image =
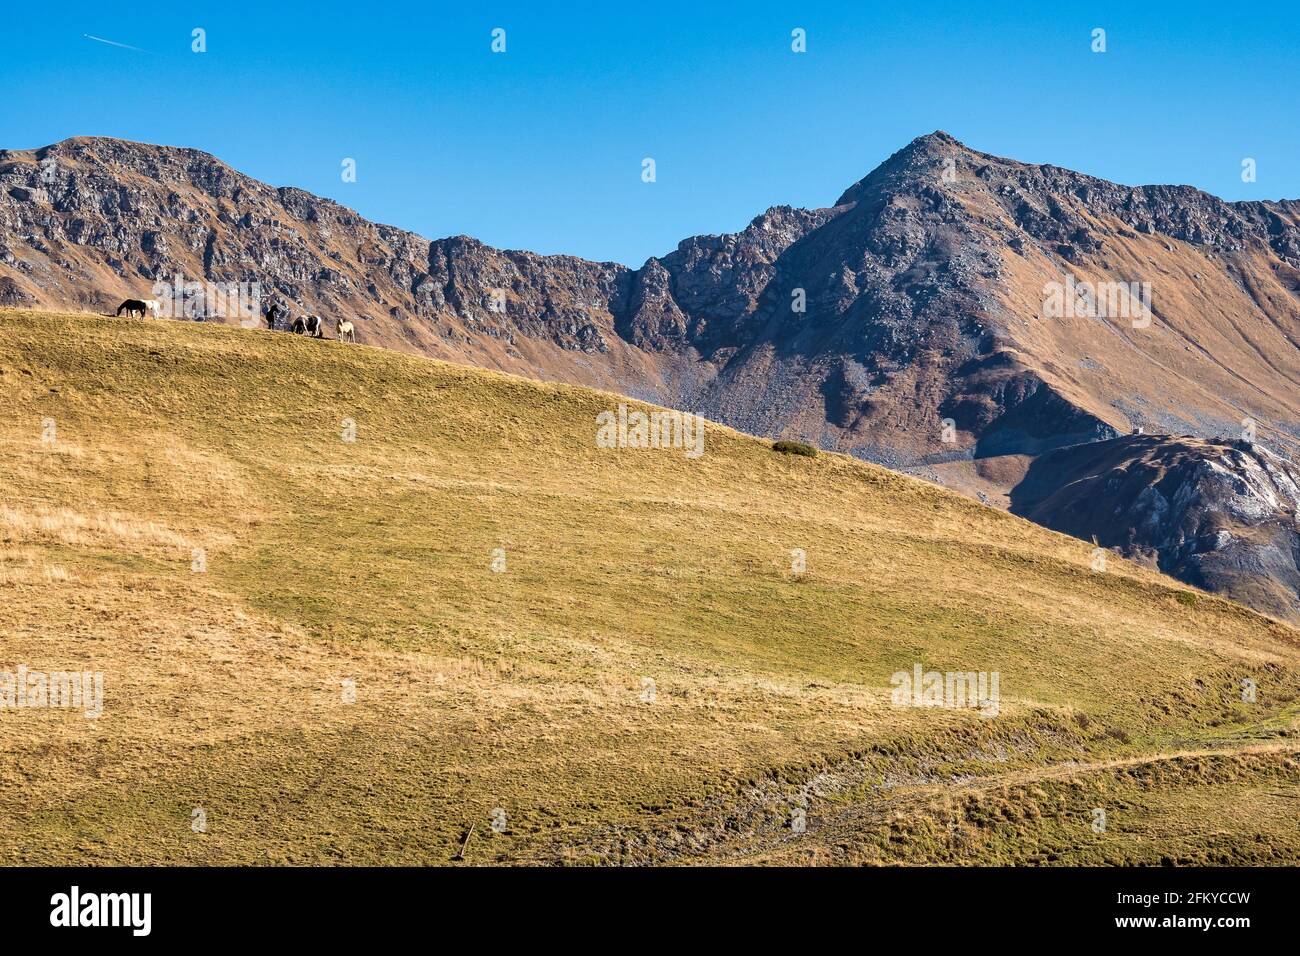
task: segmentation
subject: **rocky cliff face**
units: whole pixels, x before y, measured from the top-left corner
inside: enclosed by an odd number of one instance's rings
[[[1300,468],[1253,443],[1241,440],[1195,440],[1143,435],[1075,446],[1044,454],[1033,463],[1024,482],[1013,492],[1013,511],[1046,526],[1084,538],[1095,537],[1099,544],[1153,565],[1176,577],[1285,619],[1300,619]]]
[[[623,309],[633,292],[633,272],[619,265],[496,250],[465,236],[431,241],[392,227],[370,223],[344,207],[293,188],[274,188],[245,177],[205,153],[102,139],[72,139],[35,152],[0,152],[0,303],[108,310],[126,297],[148,298],[156,280],[171,281],[176,274],[201,283],[258,283],[265,304],[280,302],[293,312],[354,319],[360,341],[530,374],[615,386],[612,371],[657,382],[652,363],[615,333],[612,308]]]
[[[917,473],[1004,507],[1039,455],[1077,444],[1110,440],[1135,430],[1206,438],[1252,428],[1264,446],[1292,455],[1300,441],[1300,205],[1294,202],[1227,203],[1187,186],[1126,187],[1051,166],[1033,166],[973,151],[942,132],[915,139],[822,210],[773,207],[736,234],[690,238],[638,268],[491,248],[466,236],[432,240],[365,220],[331,201],[249,179],[202,152],[100,139],[73,139],[36,151],[0,151],[0,304],[109,310],[125,297],[146,298],[157,279],[259,283],[264,296],[298,312],[353,319],[360,341],[543,378],[593,385],[700,413],[753,433],[799,439]]]
[[[638,268],[495,249],[463,236],[429,242],[293,188],[274,188],[241,175],[205,153],[104,139],[72,139],[35,152],[0,152],[0,302],[107,309],[126,296],[147,297],[154,280],[180,275],[203,282],[252,282],[291,310],[358,319],[359,340],[542,377],[601,385],[701,412],[747,430],[796,437],[903,468],[1021,453],[1125,433],[1135,426],[1205,435],[1233,430],[1248,416],[1282,448],[1297,440],[1300,232],[1294,203],[1226,203],[1188,187],[1123,187],[1058,168],[1022,164],[969,150],[944,133],[916,139],[823,210],[771,208],[736,235],[694,237]],[[1153,327],[1141,330],[1097,318],[1042,318],[1045,286],[1066,278],[1154,285]]]

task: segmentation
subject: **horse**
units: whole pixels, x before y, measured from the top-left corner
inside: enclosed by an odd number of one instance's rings
[[[336,319],[336,326],[337,336],[339,341],[349,341],[355,343],[355,335],[354,326],[351,321],[347,321],[340,319]]]
[[[147,309],[150,316],[154,318],[159,318],[161,309],[161,302],[158,300],[143,300],[143,303]]]
[[[291,330],[294,334],[302,334],[317,338],[324,338],[322,321],[319,316],[310,315],[293,319]]]
[[[116,316],[122,316],[125,311],[127,317],[136,317],[143,318],[149,306],[144,301],[131,299],[128,299],[123,301],[116,311]]]
[[[275,330],[276,322],[285,311],[277,304],[272,304],[265,312],[263,317],[267,324],[268,330]]]

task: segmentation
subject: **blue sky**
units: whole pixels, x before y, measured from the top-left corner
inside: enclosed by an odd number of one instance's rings
[[[105,135],[205,149],[258,179],[323,194],[374,218],[433,238],[467,233],[493,245],[638,264],[692,234],[734,231],[770,205],[824,206],[912,137],[943,128],[976,149],[1033,162],[1052,162],[1125,183],[1187,182],[1229,199],[1300,197],[1300,53],[1294,4],[1052,3],[680,3],[663,0],[592,10],[585,4],[298,3],[108,4],[67,0],[53,8],[11,4],[0,27],[0,147],[33,148],[74,135]],[[796,26],[807,31],[807,53],[792,53],[790,33]],[[1241,182],[1241,160],[1257,159],[1258,181]],[[208,52],[191,53],[191,30],[206,30]],[[491,53],[491,30],[506,29],[506,54]],[[656,159],[657,182],[641,182],[642,158]],[[1107,52],[1091,52],[1091,30],[1106,29]],[[341,181],[342,159],[356,159],[357,182]],[[140,48],[141,52],[84,39],[85,33]]]

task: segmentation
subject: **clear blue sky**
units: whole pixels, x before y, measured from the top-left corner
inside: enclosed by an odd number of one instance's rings
[[[103,135],[202,148],[256,178],[332,197],[365,215],[433,238],[464,233],[498,246],[638,264],[692,234],[734,231],[770,205],[823,206],[914,136],[943,128],[974,148],[1033,162],[1052,162],[1125,183],[1188,182],[1229,199],[1300,197],[1300,20],[1296,4],[1238,3],[795,3],[621,2],[618,10],[559,4],[292,2],[275,4],[63,2],[10,4],[0,25],[0,146],[32,149],[74,135]],[[1241,182],[1242,157],[1258,160],[1258,182]],[[808,53],[791,53],[790,31],[806,29]],[[507,53],[490,52],[492,28],[506,29]],[[190,52],[194,27],[206,29],[208,53]],[[1107,30],[1107,53],[1090,52],[1094,27]],[[641,182],[641,160],[656,159],[658,182]],[[340,181],[344,157],[357,160],[357,183]],[[83,33],[138,47],[141,52],[87,40]]]

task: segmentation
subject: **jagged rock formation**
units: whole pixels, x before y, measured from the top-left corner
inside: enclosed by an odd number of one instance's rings
[[[543,378],[589,384],[698,412],[753,433],[803,440],[926,476],[1003,507],[1039,455],[1081,443],[1111,440],[1135,430],[1206,437],[1251,429],[1268,448],[1293,456],[1300,443],[1300,203],[1226,202],[1187,186],[1126,187],[1051,166],[1029,165],[973,151],[942,132],[911,142],[822,210],[773,207],[735,235],[693,237],[639,267],[494,249],[465,236],[433,241],[370,222],[334,202],[249,179],[202,152],[103,139],[72,139],[40,150],[0,152],[0,304],[105,310],[178,273],[203,282],[260,282],[264,294],[298,311],[353,318],[360,341]]]
[[[1300,468],[1257,445],[1243,440],[1204,440],[1141,435],[1059,449],[1035,459],[1024,481],[1012,493],[1012,510],[1040,524],[1084,538],[1095,537],[1099,544],[1158,567],[1164,572],[1282,618],[1300,619]]]

